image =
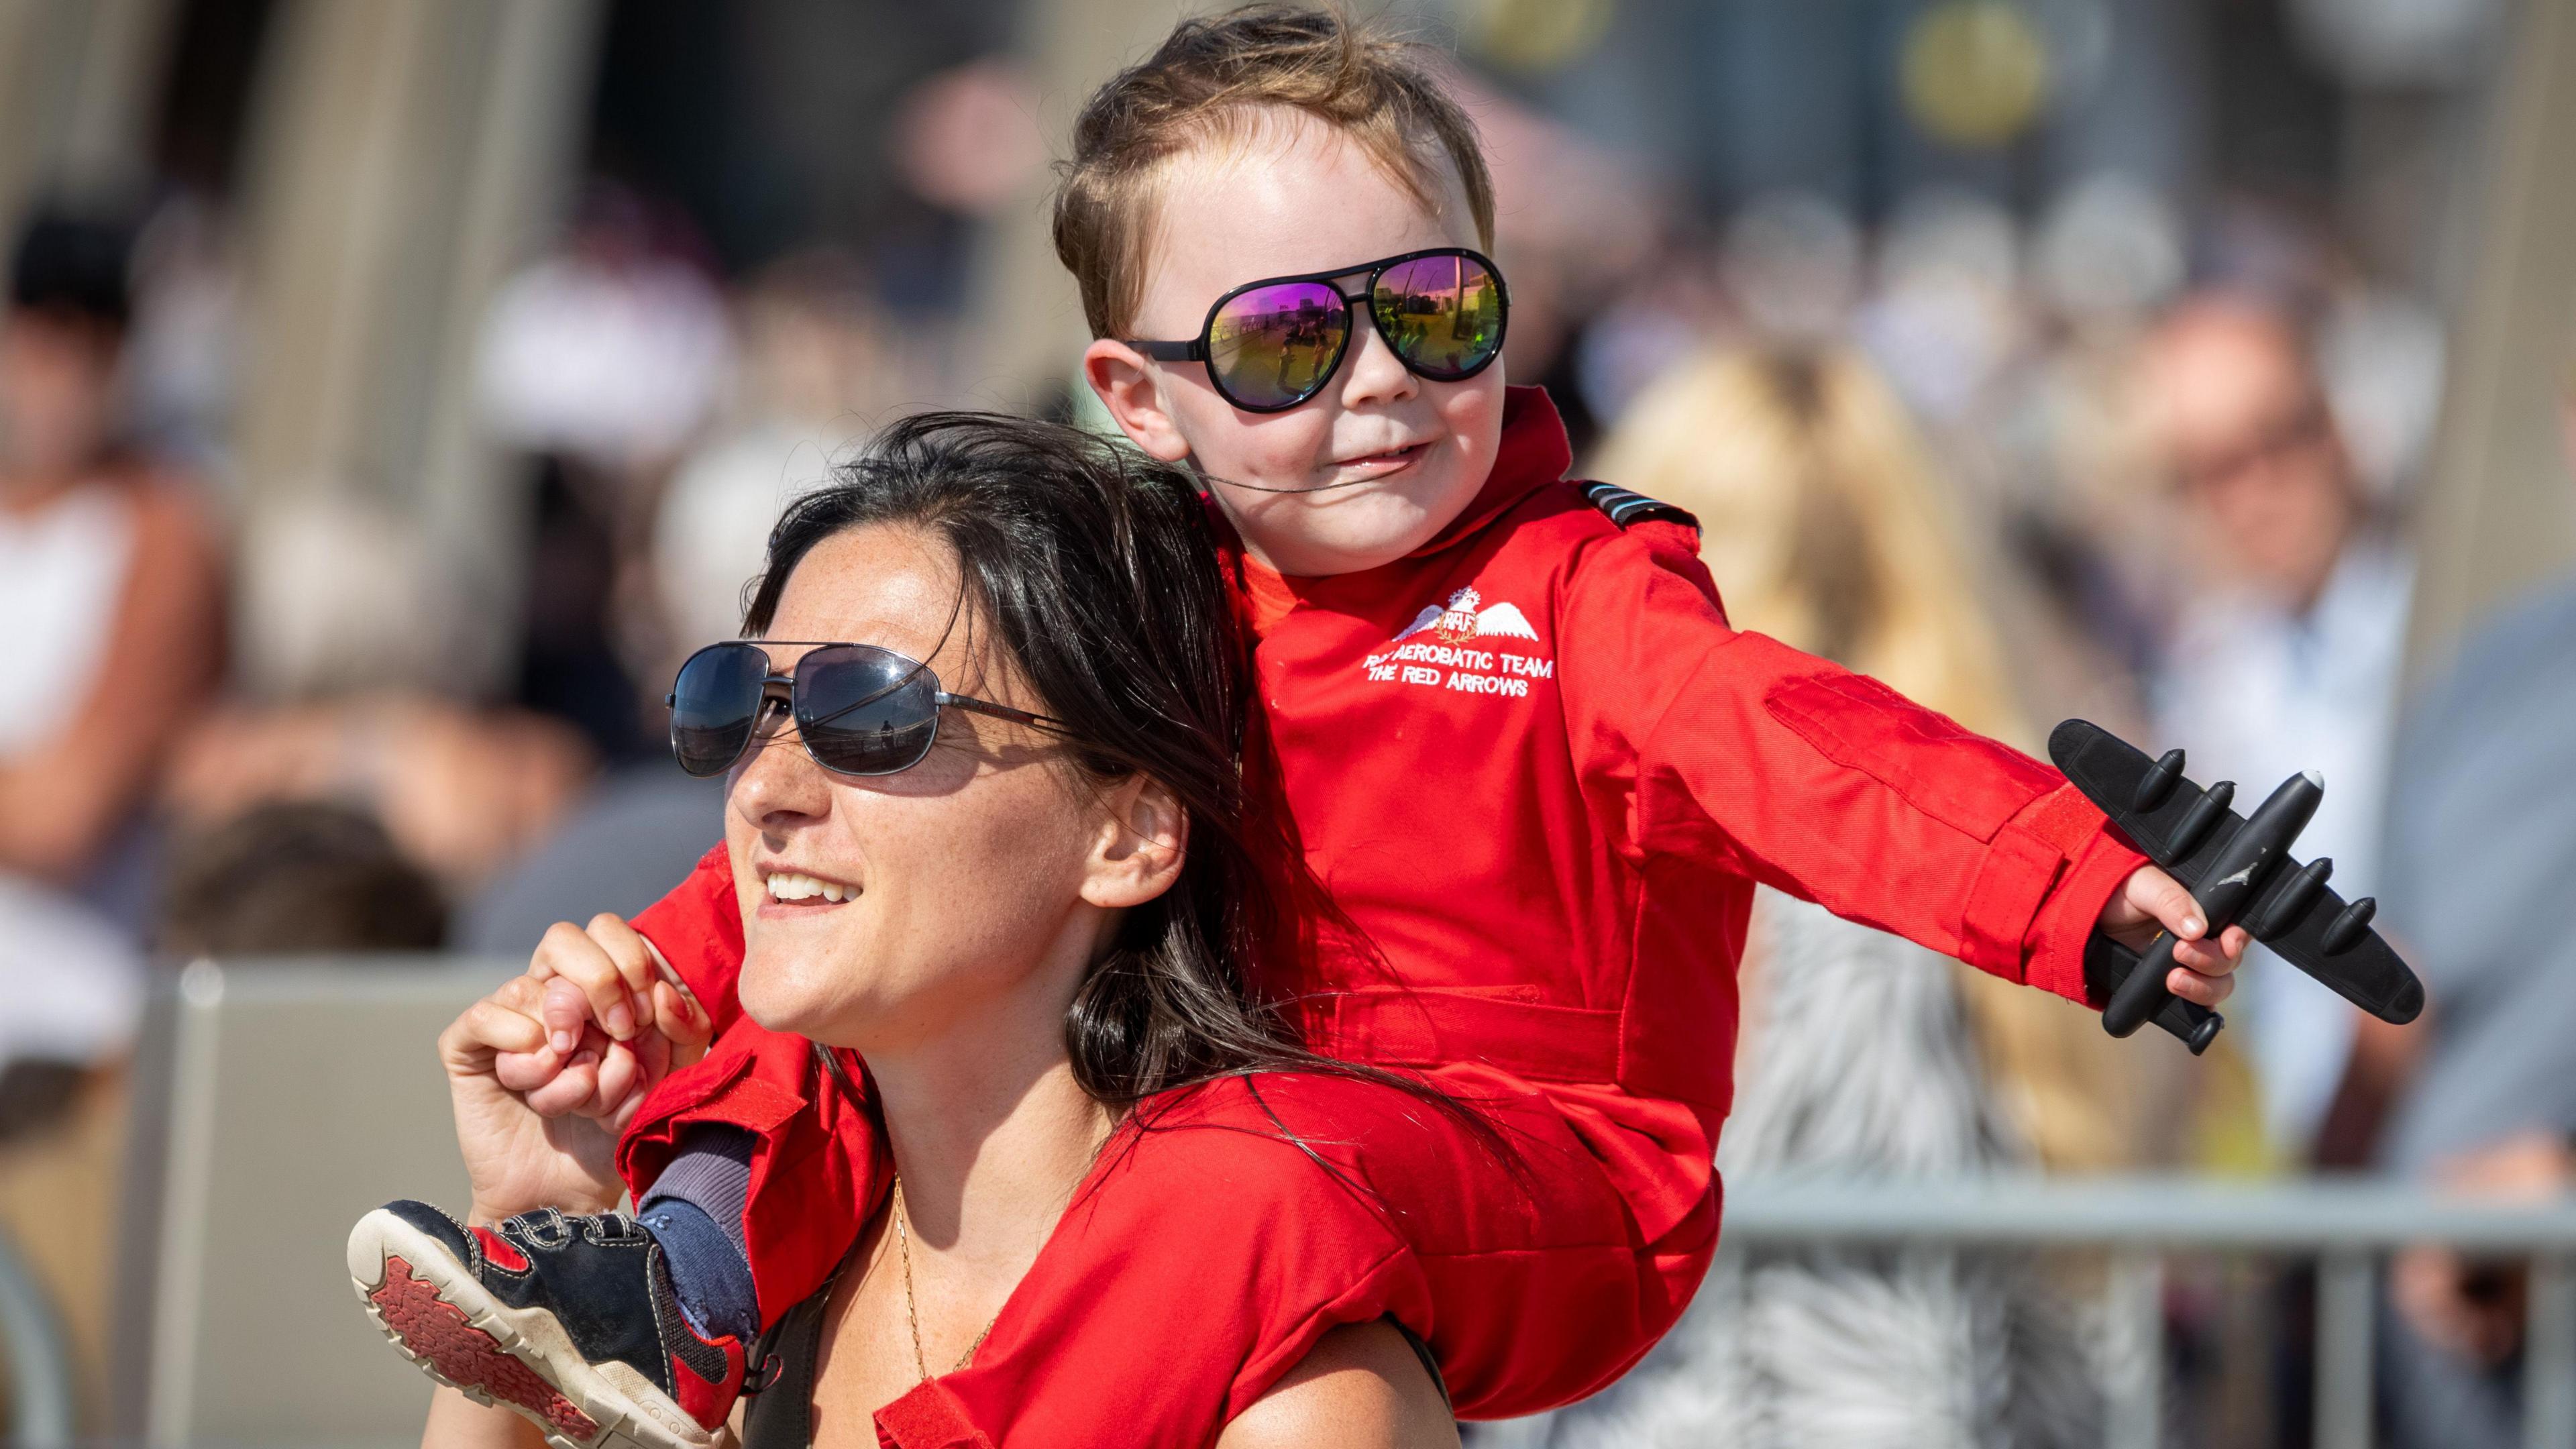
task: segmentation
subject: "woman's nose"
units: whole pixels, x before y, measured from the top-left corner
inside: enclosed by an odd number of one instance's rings
[[[1346,368],[1342,395],[1345,408],[1371,402],[1382,403],[1409,398],[1419,390],[1419,379],[1406,367],[1383,338],[1366,309],[1359,309],[1357,334],[1352,341],[1353,354]]]
[[[770,828],[801,818],[818,817],[828,812],[831,792],[824,774],[805,749],[794,725],[789,722],[774,732],[752,739],[727,791],[731,808],[757,827]]]

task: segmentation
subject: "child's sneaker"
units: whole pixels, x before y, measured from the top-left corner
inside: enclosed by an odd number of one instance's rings
[[[625,1213],[575,1217],[551,1209],[512,1217],[495,1229],[467,1228],[432,1205],[398,1200],[365,1215],[351,1232],[347,1260],[360,1297],[387,1337],[427,1373],[482,1403],[504,1405],[539,1425],[556,1449],[711,1449],[744,1384],[745,1346],[731,1335],[710,1339],[692,1328],[677,1305],[658,1243]]]

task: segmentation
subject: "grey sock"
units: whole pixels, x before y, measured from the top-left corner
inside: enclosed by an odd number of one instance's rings
[[[639,1204],[637,1220],[660,1243],[675,1294],[685,1315],[701,1333],[732,1334],[748,1343],[760,1330],[761,1320],[744,1237],[743,1217],[748,1195],[749,1165],[756,1138],[748,1131],[719,1124],[697,1124],[684,1133],[678,1152]]]

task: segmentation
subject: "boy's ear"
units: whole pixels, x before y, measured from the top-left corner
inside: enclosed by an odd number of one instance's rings
[[[1114,421],[1141,450],[1164,463],[1179,463],[1189,456],[1190,448],[1163,396],[1160,380],[1147,359],[1133,348],[1113,339],[1099,338],[1090,343],[1081,358],[1084,377]]]

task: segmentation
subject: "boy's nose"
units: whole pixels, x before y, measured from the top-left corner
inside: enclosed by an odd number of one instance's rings
[[[1354,321],[1357,330],[1352,342],[1352,356],[1346,367],[1342,398],[1346,407],[1369,402],[1386,402],[1409,397],[1419,390],[1419,380],[1401,361],[1382,337],[1366,309],[1358,309]]]

